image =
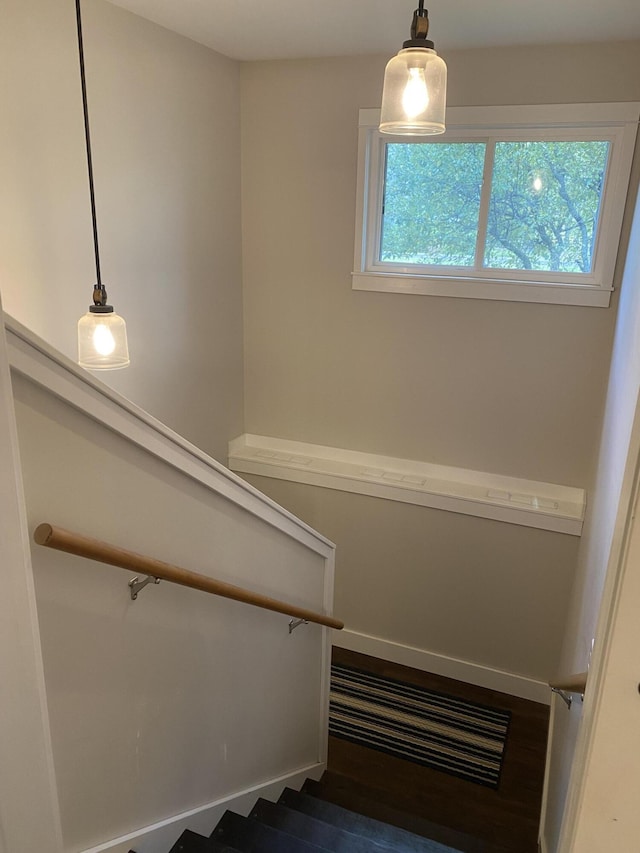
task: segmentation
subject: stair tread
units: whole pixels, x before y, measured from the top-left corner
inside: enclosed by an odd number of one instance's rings
[[[251,818],[283,831],[298,838],[304,839],[336,853],[367,853],[390,853],[395,849],[391,846],[354,833],[295,809],[260,798],[250,813]]]
[[[302,840],[282,831],[266,825],[250,818],[246,818],[231,811],[226,811],[210,837],[215,840],[231,846],[242,853],[300,853],[328,853],[327,848]]]
[[[187,829],[182,834],[168,853],[240,853],[233,848],[218,842],[208,837],[199,834]]]
[[[297,809],[310,815],[378,843],[383,843],[394,848],[399,853],[463,853],[449,845],[421,836],[398,827],[350,810],[331,802],[286,787],[278,802],[292,809]]]
[[[348,778],[327,771],[320,782],[308,778],[303,786],[302,792],[399,828],[419,836],[440,842],[464,853],[491,853],[485,842],[463,832],[398,809],[384,800],[384,793]]]

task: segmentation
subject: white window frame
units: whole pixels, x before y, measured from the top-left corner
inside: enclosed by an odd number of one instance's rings
[[[450,107],[447,111],[447,132],[421,144],[435,144],[439,142],[545,140],[572,141],[607,140],[610,144],[609,161],[602,195],[592,273],[587,274],[433,266],[426,273],[424,266],[379,262],[386,143],[411,141],[404,137],[389,136],[378,131],[379,110],[360,109],[354,270],[352,280],[353,289],[456,297],[603,307],[609,305],[628,188],[640,110],[640,103],[544,105],[513,107]],[[480,213],[488,208],[492,159],[487,157]]]

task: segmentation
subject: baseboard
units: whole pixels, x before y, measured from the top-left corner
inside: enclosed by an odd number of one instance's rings
[[[209,835],[227,808],[246,816],[259,797],[275,801],[285,787],[299,789],[307,777],[319,779],[327,766],[323,763],[317,763],[236,793],[143,828],[137,831],[83,851],[83,853],[114,853],[167,853],[186,828],[205,835]]]
[[[548,684],[528,677],[484,666],[476,663],[454,658],[360,633],[344,630],[339,633],[334,632],[334,645],[345,649],[436,674],[544,704],[550,704],[551,693]]]

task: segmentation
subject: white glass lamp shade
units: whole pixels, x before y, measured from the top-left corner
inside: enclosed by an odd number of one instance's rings
[[[102,370],[123,368],[130,364],[127,340],[125,320],[114,312],[102,312],[98,313],[90,311],[81,317],[78,323],[78,361],[81,366],[93,370]]]
[[[439,134],[445,132],[445,116],[447,71],[445,62],[439,57],[434,49],[419,47],[409,47],[402,50],[386,64],[379,131],[389,134],[416,136]]]

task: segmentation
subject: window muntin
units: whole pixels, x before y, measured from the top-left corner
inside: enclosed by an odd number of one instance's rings
[[[448,131],[441,137],[408,142],[406,137],[390,138],[377,133],[377,110],[361,110],[356,243],[353,285],[355,289],[509,300],[605,306],[609,304],[640,107],[635,103],[471,108],[448,108]],[[387,172],[398,160],[403,145],[432,151],[431,163],[446,163],[458,145],[472,146],[466,152],[484,150],[484,170],[480,197],[462,193],[464,203],[455,208],[454,200],[465,180],[458,174],[445,183],[442,199],[424,184],[415,192],[422,205],[413,230],[424,242],[416,246],[393,235],[400,215],[410,219],[407,202],[385,188]],[[491,205],[491,194],[503,164],[526,142],[537,162],[519,177],[519,192],[539,193],[538,211],[543,212],[516,235],[524,247],[532,251],[533,235],[543,242],[545,228],[554,228],[565,243],[552,249],[547,235],[547,254],[533,241],[534,257],[523,264],[496,241],[495,228],[501,221],[488,222],[500,213],[499,192]],[[557,171],[559,159],[570,154],[576,161],[587,152],[594,167],[581,179],[585,189],[592,188],[592,197],[579,200],[577,220],[565,212],[565,232],[551,214],[559,201],[552,202],[545,179],[549,164],[541,161],[544,154]],[[443,234],[438,234],[437,218],[444,209],[455,224],[453,241],[446,231],[446,217],[440,217]],[[573,224],[587,228],[587,242],[576,243]],[[594,201],[593,188],[603,188],[599,203]],[[472,235],[470,223],[477,218],[477,233]],[[470,244],[476,238],[475,256],[471,258]],[[399,182],[400,191],[410,198],[412,194]]]

